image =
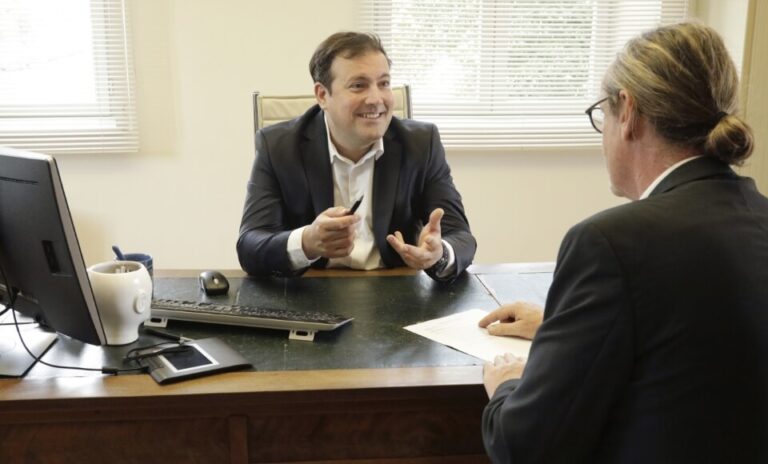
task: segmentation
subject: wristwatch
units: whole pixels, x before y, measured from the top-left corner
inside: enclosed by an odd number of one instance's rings
[[[435,264],[434,264],[429,268],[425,270],[430,276],[437,276],[444,271],[448,264],[449,260],[449,254],[448,247],[443,243],[442,251],[442,255]]]

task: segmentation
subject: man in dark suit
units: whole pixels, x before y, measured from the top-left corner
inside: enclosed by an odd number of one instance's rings
[[[377,36],[350,32],[333,34],[318,47],[309,63],[318,104],[297,119],[262,129],[256,135],[257,153],[248,187],[237,250],[241,266],[251,275],[295,275],[311,267],[341,266],[359,269],[372,269],[405,265],[424,270],[436,280],[453,280],[471,263],[476,249],[459,193],[455,189],[436,127],[431,124],[393,118],[394,99],[390,87],[389,60]],[[349,209],[357,200],[361,200],[356,213]]]
[[[603,145],[613,192],[637,201],[602,212],[573,227],[563,240],[540,328],[536,331],[536,312],[530,305],[516,304],[501,307],[479,322],[493,331],[534,338],[527,363],[506,354],[485,367],[484,382],[491,399],[483,418],[483,438],[494,463],[687,463],[768,463],[768,199],[757,191],[753,180],[738,176],[728,165],[742,163],[752,152],[751,129],[735,114],[738,89],[735,69],[719,36],[704,25],[682,24],[652,31],[630,42],[607,73],[602,85],[605,97],[587,110],[595,128],[603,133]]]

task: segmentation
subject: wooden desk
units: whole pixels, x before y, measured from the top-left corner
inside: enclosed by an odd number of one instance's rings
[[[0,463],[52,462],[79,463],[125,462],[130,463],[226,463],[288,462],[321,463],[462,463],[487,462],[480,436],[481,412],[488,400],[481,383],[481,361],[404,331],[409,338],[386,346],[372,335],[375,327],[358,314],[357,325],[316,345],[286,340],[270,330],[248,336],[273,354],[282,346],[283,353],[317,351],[319,365],[338,364],[341,368],[302,368],[301,355],[292,361],[269,359],[257,364],[260,371],[229,373],[160,387],[147,375],[107,377],[55,371],[37,365],[25,379],[0,380]],[[479,294],[475,275],[453,289],[434,290],[436,300],[449,307],[455,299],[454,312],[464,304],[490,309],[496,306],[489,294]],[[106,364],[115,362],[114,348],[91,347],[68,340],[59,342],[51,356],[85,358],[94,354]],[[432,292],[423,276],[412,274],[416,295]],[[359,361],[353,353],[339,357],[338,346],[359,346]],[[368,343],[355,345],[358,335],[365,335],[375,347],[367,351]],[[382,332],[386,332],[387,315],[380,311],[374,315],[382,321]],[[408,357],[423,365],[398,367]],[[456,294],[462,287],[468,298]],[[238,337],[226,341],[237,345]],[[362,363],[374,368],[359,368]]]

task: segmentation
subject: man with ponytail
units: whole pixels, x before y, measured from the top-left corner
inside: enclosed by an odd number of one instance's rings
[[[508,354],[484,366],[484,380],[490,399],[483,418],[483,440],[494,463],[768,463],[768,199],[757,191],[754,181],[738,175],[731,166],[742,164],[754,150],[751,130],[737,112],[738,78],[722,39],[710,27],[684,23],[652,30],[630,41],[605,73],[599,101],[586,110],[595,129],[603,133],[603,149],[613,193],[635,201],[600,213],[574,226],[564,238],[540,327],[536,310],[526,303],[502,306],[480,322],[492,332],[529,336],[534,339],[527,363]]]

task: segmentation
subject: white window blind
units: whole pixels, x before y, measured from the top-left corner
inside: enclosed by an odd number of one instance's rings
[[[365,0],[362,7],[363,27],[380,35],[393,63],[393,81],[411,84],[414,118],[433,122],[438,125],[446,147],[521,147],[586,146],[600,144],[600,136],[592,128],[583,111],[597,99],[604,71],[627,40],[646,29],[684,20],[687,14],[686,0]]]
[[[128,20],[123,0],[0,0],[0,144],[47,153],[90,152],[108,153],[137,151],[137,124],[135,112],[134,82]]]

